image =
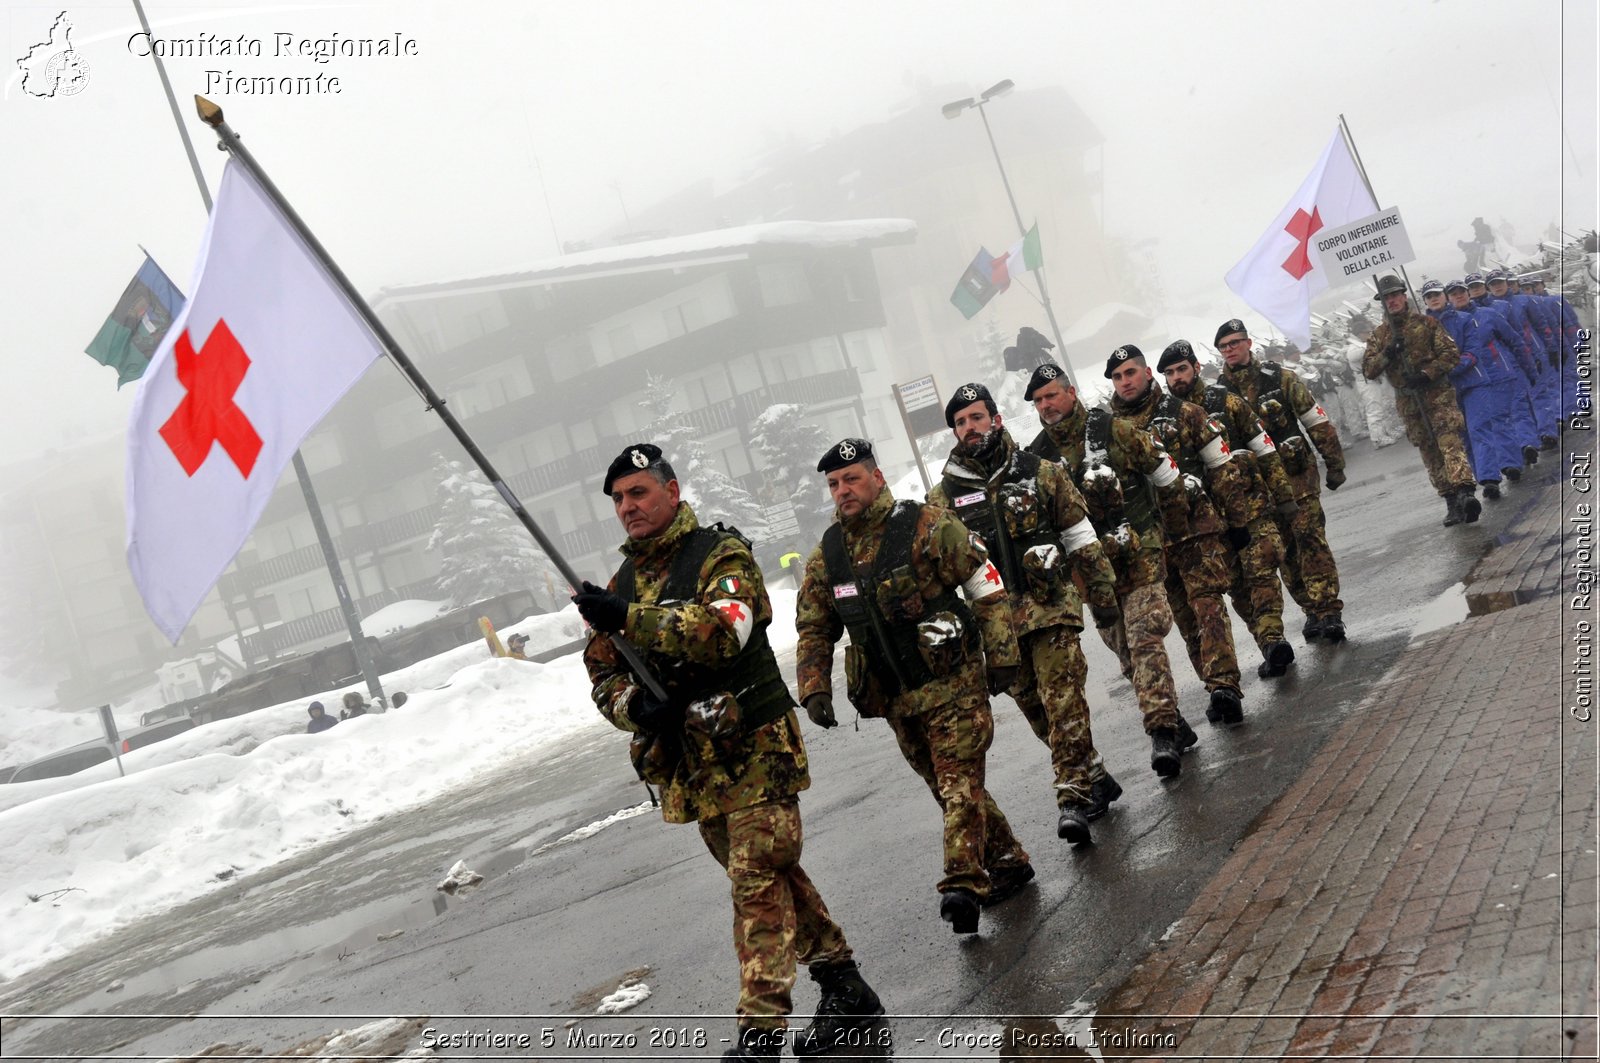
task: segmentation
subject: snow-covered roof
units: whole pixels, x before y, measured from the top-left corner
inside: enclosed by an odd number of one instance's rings
[[[375,303],[434,293],[442,289],[490,289],[535,281],[554,283],[602,275],[679,267],[698,259],[723,260],[746,257],[753,247],[865,247],[910,243],[916,238],[916,223],[910,219],[882,218],[829,222],[791,220],[755,224],[577,252],[494,273],[421,283],[387,286],[379,290]]]

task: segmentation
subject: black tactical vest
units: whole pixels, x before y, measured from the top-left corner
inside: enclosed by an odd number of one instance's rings
[[[951,587],[932,599],[923,599],[918,591],[896,598],[881,593],[904,581],[911,568],[912,548],[922,506],[903,500],[892,507],[873,567],[857,572],[846,552],[841,525],[833,523],[824,534],[821,544],[835,611],[849,632],[852,644],[862,649],[887,698],[918,689],[936,678],[926,664],[919,647],[918,621],[927,614],[944,611],[954,614],[962,624],[964,645],[969,655],[979,649],[978,629],[971,611]]]
[[[1269,360],[1256,364],[1256,388],[1258,395],[1256,410],[1269,434],[1280,448],[1287,442],[1302,437],[1300,422],[1283,390],[1283,368],[1279,363]],[[1237,391],[1227,379],[1225,373],[1223,383],[1230,390]]]
[[[1060,538],[1041,502],[1037,476],[1043,458],[1024,450],[1014,450],[1006,465],[992,504],[984,485],[945,476],[941,484],[959,521],[982,539],[1009,590],[1019,591],[1027,584],[1021,557],[1032,547],[1049,544],[1060,546]],[[1005,511],[997,514],[997,506]]]
[[[733,660],[716,667],[697,664],[678,657],[645,652],[645,660],[673,700],[686,702],[724,691],[733,695],[740,708],[740,725],[747,734],[784,715],[796,704],[778,668],[765,625],[755,628],[742,650]],[[685,535],[673,559],[657,604],[694,601],[698,598],[700,570],[713,548],[728,536],[739,539],[748,548],[750,544],[737,530],[720,525],[700,527]],[[615,575],[616,592],[629,604],[636,600],[635,569],[631,558],[625,559]]]
[[[1126,486],[1122,492],[1126,520],[1133,529],[1142,535],[1158,526],[1158,503],[1154,484],[1142,473],[1128,468],[1125,473]],[[1113,415],[1103,407],[1089,410],[1086,426],[1086,451],[1084,477],[1089,477],[1091,466],[1098,464],[1110,468],[1109,456]]]

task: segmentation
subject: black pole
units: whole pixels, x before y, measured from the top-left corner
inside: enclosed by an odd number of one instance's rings
[[[263,170],[224,119],[220,107],[197,94],[196,103],[201,119],[215,130],[222,145],[256,180],[380,343],[385,353],[423,398],[427,409],[434,410],[573,589],[583,582],[498,473],[486,455],[447,408],[445,401],[427,382],[385,326]],[[664,699],[667,694],[633,646],[618,632],[610,636],[618,651],[641,682],[654,696]]]

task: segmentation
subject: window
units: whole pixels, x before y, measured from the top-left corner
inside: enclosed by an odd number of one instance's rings
[[[663,312],[663,320],[668,338],[675,338],[703,327],[706,323],[704,310],[698,300],[690,300],[667,308]]]
[[[802,265],[795,261],[764,263],[757,266],[757,275],[763,305],[769,307],[797,304],[811,300],[810,288]]]
[[[632,323],[625,323],[607,331],[606,335],[610,356],[608,361],[615,361],[634,355],[639,349]]]

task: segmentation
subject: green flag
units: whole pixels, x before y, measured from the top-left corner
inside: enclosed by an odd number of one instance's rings
[[[980,247],[978,254],[963,274],[949,300],[970,320],[994,295],[999,290],[991,278],[993,259],[986,249]]]
[[[178,311],[184,305],[184,298],[160,268],[146,255],[145,260],[99,331],[84,351],[94,360],[118,370],[118,387],[140,378]]]

